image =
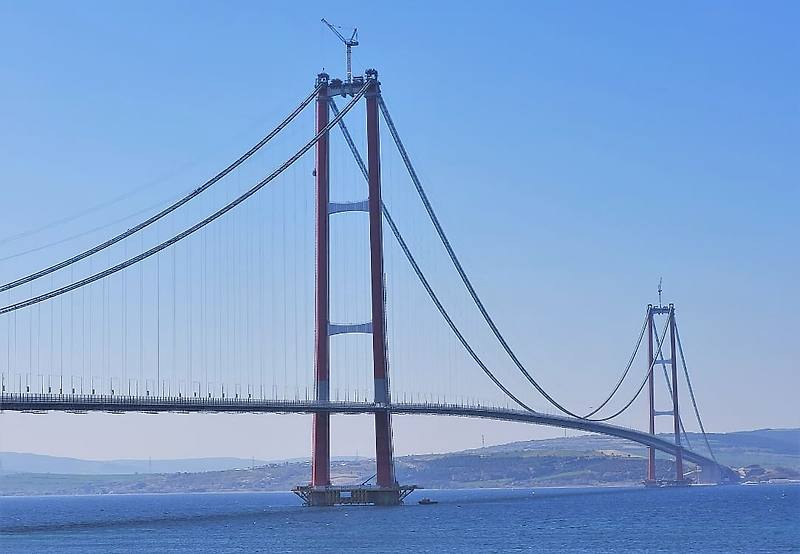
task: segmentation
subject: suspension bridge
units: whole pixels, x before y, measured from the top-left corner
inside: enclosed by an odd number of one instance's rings
[[[313,90],[275,128],[219,173],[182,195],[153,208],[150,215],[108,238],[96,240],[0,285],[0,337],[5,336],[0,353],[0,411],[45,412],[182,412],[303,413],[313,417],[311,477],[294,491],[310,505],[400,503],[415,487],[398,483],[393,462],[392,416],[425,414],[521,422],[609,435],[641,443],[648,448],[646,486],[689,484],[684,463],[696,464],[700,481],[719,483],[736,480],[736,472],[717,462],[706,436],[679,334],[674,305],[648,305],[632,354],[606,396],[589,411],[570,409],[541,384],[513,348],[478,293],[439,220],[383,98],[377,72],[340,80],[319,73]],[[329,469],[332,414],[371,414],[375,423],[376,481],[334,486]],[[704,444],[689,444],[678,400],[687,391]],[[646,430],[617,423],[646,397]],[[675,457],[674,479],[656,474],[656,451]],[[87,238],[80,234],[24,251],[18,256]],[[313,111],[314,135],[291,124]],[[671,419],[670,439],[656,433],[656,419],[663,416]],[[345,120],[362,109],[366,126],[350,129]],[[433,226],[437,247],[418,229],[425,220]],[[99,229],[99,233],[141,215],[141,211]],[[381,151],[382,137],[395,143],[391,155]],[[668,409],[657,410],[658,392],[668,400]],[[410,182],[408,197],[395,184]]]

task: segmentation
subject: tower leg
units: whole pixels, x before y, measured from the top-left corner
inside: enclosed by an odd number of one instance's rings
[[[675,444],[677,448],[676,455],[676,482],[680,483],[684,480],[684,476],[682,454],[682,449],[680,437],[680,422],[678,394],[677,359],[675,329],[674,306],[670,305],[669,321],[670,343],[672,378],[672,393],[673,413],[674,435]]]
[[[648,352],[647,365],[649,374],[648,379],[649,413],[649,434],[655,435],[655,417],[654,394],[654,377],[653,366],[654,362],[653,341],[653,318],[652,305],[648,305],[647,322],[648,346]],[[648,462],[646,482],[651,484],[656,481],[656,468],[655,449],[648,446]]]
[[[315,394],[317,402],[329,400],[329,230],[329,138],[326,133],[316,144],[316,261],[315,326]],[[312,486],[330,486],[330,413],[313,413],[312,464]],[[319,90],[316,103],[316,128],[318,134],[329,122],[329,104],[327,87],[328,77],[325,73],[318,75]]]
[[[388,406],[390,400],[386,350],[385,297],[385,288],[383,267],[380,144],[378,112],[378,96],[380,92],[377,74],[368,72],[368,78],[375,80],[366,95],[366,113],[369,189],[369,223],[370,245],[373,357],[375,402],[379,405]],[[381,487],[396,487],[393,459],[391,425],[391,419],[388,411],[380,411],[375,413],[377,484]]]

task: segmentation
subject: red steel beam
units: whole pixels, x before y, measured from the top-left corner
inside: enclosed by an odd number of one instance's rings
[[[329,336],[328,331],[329,315],[329,138],[326,133],[316,144],[316,261],[315,326],[315,392],[317,401],[329,401]],[[312,486],[330,486],[330,413],[313,413],[312,446]],[[316,102],[316,132],[318,133],[329,123],[328,75],[323,73],[318,76],[319,91]]]
[[[367,77],[374,80],[366,95],[366,112],[369,188],[369,220],[371,279],[373,357],[375,403],[389,405],[389,388],[387,368],[385,310],[385,289],[383,265],[380,148],[378,108],[379,84],[377,80],[377,72],[367,71]],[[377,476],[377,484],[382,487],[394,487],[396,483],[393,460],[393,453],[390,415],[387,410],[375,414]]]

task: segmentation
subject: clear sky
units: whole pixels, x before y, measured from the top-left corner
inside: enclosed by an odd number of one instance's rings
[[[630,351],[646,304],[654,301],[659,276],[664,278],[665,300],[676,303],[684,343],[708,429],[719,431],[800,425],[796,324],[800,191],[800,47],[796,36],[800,9],[795,2],[682,2],[658,5],[635,2],[436,2],[371,3],[161,2],[0,2],[0,189],[3,195],[0,241],[134,191],[126,200],[23,239],[0,242],[0,259],[106,224],[190,190],[249,146],[311,90],[317,72],[344,73],[343,48],[318,19],[358,26],[361,45],[354,50],[354,70],[377,67],[387,102],[454,245],[503,330],[549,390],[570,405],[585,409],[607,390]],[[23,415],[0,413],[0,449],[97,458],[234,455],[270,458],[308,455],[310,418],[281,416]],[[517,425],[458,420],[398,418],[395,431],[398,453],[454,449],[518,439],[552,436],[556,431]],[[61,245],[0,262],[3,282],[103,238],[124,223]],[[333,454],[370,453],[368,418],[336,418]],[[292,151],[285,148],[236,183],[242,188]],[[397,160],[386,162],[386,185],[408,187]],[[422,218],[414,221],[413,237],[433,242],[436,236]],[[297,142],[312,135],[309,118],[305,129],[292,131]],[[641,409],[622,423],[644,427]],[[307,162],[293,179],[306,179]]]

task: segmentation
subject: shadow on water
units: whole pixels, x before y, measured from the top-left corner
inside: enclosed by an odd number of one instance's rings
[[[294,507],[286,506],[277,511],[266,507],[260,511],[248,510],[211,514],[174,515],[166,513],[159,516],[145,517],[133,517],[125,519],[90,521],[79,521],[58,523],[28,524],[6,526],[0,529],[0,536],[44,532],[72,531],[94,529],[135,528],[139,529],[148,526],[153,528],[168,527],[177,524],[186,524],[230,522],[239,523],[243,520],[259,520],[263,522],[275,519],[282,519],[289,514],[297,514],[302,512],[303,507]]]

